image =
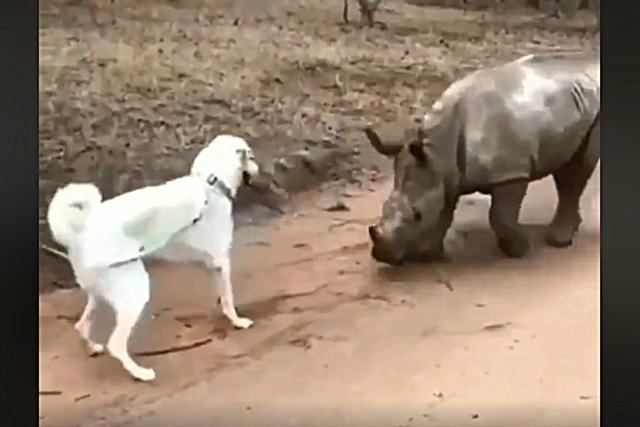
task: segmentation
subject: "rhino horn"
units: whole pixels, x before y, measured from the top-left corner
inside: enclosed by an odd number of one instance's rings
[[[396,156],[402,149],[402,145],[398,144],[388,145],[383,144],[378,135],[370,128],[365,128],[364,132],[372,145],[376,151],[383,155],[390,157]]]

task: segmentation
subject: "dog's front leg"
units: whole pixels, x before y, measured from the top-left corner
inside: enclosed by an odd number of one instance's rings
[[[228,255],[216,257],[213,263],[215,270],[219,271],[219,279],[217,285],[218,292],[221,302],[223,314],[230,320],[234,327],[242,329],[248,329],[253,323],[253,321],[247,318],[239,317],[235,308],[232,288],[230,259]]]

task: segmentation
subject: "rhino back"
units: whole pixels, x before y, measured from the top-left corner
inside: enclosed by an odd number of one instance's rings
[[[582,51],[575,53],[555,53],[532,55],[520,58],[519,63],[525,67],[535,70],[540,73],[552,76],[561,73],[565,73],[580,74],[585,73],[600,84],[600,55],[596,52],[583,53]]]
[[[465,175],[468,191],[515,179],[539,179],[553,172],[570,160],[585,138],[599,111],[599,65],[587,58],[540,58],[532,56],[492,69],[488,69],[470,76],[474,80],[466,82],[455,101],[460,104],[457,109],[462,124],[466,156]]]

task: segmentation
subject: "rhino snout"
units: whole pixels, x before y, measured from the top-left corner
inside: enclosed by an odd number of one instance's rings
[[[392,265],[397,265],[401,263],[401,255],[391,243],[383,234],[379,225],[374,226],[369,226],[368,229],[369,235],[373,244],[371,254],[374,259],[380,262]]]
[[[371,251],[371,255],[376,261],[390,265],[402,265],[402,259],[401,255],[394,250],[388,246],[378,244],[374,244]]]

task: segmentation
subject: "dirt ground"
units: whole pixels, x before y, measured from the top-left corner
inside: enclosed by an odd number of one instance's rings
[[[533,253],[524,260],[506,260],[499,252],[487,224],[488,199],[481,197],[463,199],[447,244],[452,262],[390,269],[375,264],[370,257],[365,226],[373,221],[390,184],[373,185],[374,192],[350,187],[349,212],[326,212],[324,208],[333,200],[320,192],[300,195],[299,210],[268,225],[240,228],[235,253],[235,287],[240,313],[256,320],[254,327],[245,331],[233,330],[217,309],[212,311],[213,294],[205,273],[194,266],[156,265],[151,272],[156,282],[150,307],[130,346],[133,352],[156,350],[211,339],[210,343],[191,350],[153,357],[137,357],[141,364],[155,368],[159,377],[153,385],[133,382],[114,359],[107,357],[89,358],[71,326],[82,309],[83,298],[77,290],[59,291],[40,298],[40,390],[61,390],[61,396],[40,396],[42,425],[50,427],[77,425],[87,426],[262,425],[376,425],[597,426],[599,394],[599,228],[590,203],[585,203],[585,223],[573,247],[561,251],[541,244],[540,226],[550,220],[555,200],[552,183],[548,179],[531,187],[522,216],[536,243]],[[586,198],[587,202],[599,190],[595,179]]]
[[[153,265],[153,300],[130,346],[133,351],[154,350],[211,339],[201,347],[137,360],[156,369],[159,379],[153,384],[134,383],[110,357],[89,358],[71,326],[85,303],[63,262],[42,251],[40,270],[40,391],[61,392],[40,396],[41,426],[298,425],[514,425],[598,425],[599,226],[592,199],[600,191],[596,174],[584,202],[586,221],[573,247],[560,251],[541,244],[540,229],[554,213],[555,193],[548,179],[531,187],[522,217],[537,244],[531,256],[519,261],[502,258],[486,223],[488,200],[479,196],[462,200],[447,245],[453,261],[392,270],[371,261],[365,227],[375,221],[389,186],[389,165],[372,152],[358,129],[369,122],[396,139],[451,81],[472,69],[534,52],[567,49],[599,49],[599,36],[592,34],[596,18],[584,10],[568,21],[551,20],[528,10],[472,11],[415,6],[396,1],[384,2],[378,18],[390,27],[384,30],[341,25],[342,1],[208,1],[158,2],[154,13],[146,2],[120,4],[114,25],[102,4],[101,29],[93,26],[83,5],[54,1],[41,5],[40,160],[41,218],[55,187],[70,180],[93,180],[109,195],[183,174],[200,146],[220,132],[232,132],[246,137],[255,148],[269,180],[292,195],[289,200],[266,201],[261,195],[243,194],[234,257],[235,290],[240,313],[257,321],[249,331],[234,331],[220,314],[206,274],[194,266]],[[349,206],[343,213],[325,210],[338,200]],[[41,219],[42,243],[52,244]],[[110,315],[104,309],[99,315],[109,327]]]

